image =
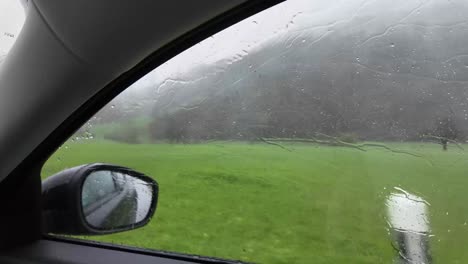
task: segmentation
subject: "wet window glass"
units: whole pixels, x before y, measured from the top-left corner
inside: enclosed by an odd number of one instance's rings
[[[103,162],[130,167],[158,180],[160,191],[156,215],[146,227],[123,233],[92,237],[88,239],[152,249],[260,263],[468,263],[468,204],[465,200],[468,179],[468,2],[460,0],[331,1],[313,0],[290,0],[248,18],[210,37],[158,67],[130,87],[101,110],[64,144],[44,166],[42,173],[45,178],[66,168],[88,163]]]
[[[26,5],[27,1],[11,0],[2,0],[0,3],[0,65],[13,45],[23,25],[25,18],[25,13],[24,9],[22,5]]]

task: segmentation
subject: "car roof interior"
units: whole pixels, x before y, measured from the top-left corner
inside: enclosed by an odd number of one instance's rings
[[[8,246],[36,239],[41,236],[40,227],[40,168],[43,162],[82,124],[106,103],[140,77],[190,46],[224,28],[246,17],[282,1],[210,0],[189,1],[175,0],[171,1],[93,0],[66,1],[60,0],[30,0],[25,2],[26,21],[16,42],[0,68],[0,182],[0,211],[9,212],[8,216],[3,214],[0,223],[0,237],[9,239]],[[0,242],[0,247],[5,247],[6,243]]]

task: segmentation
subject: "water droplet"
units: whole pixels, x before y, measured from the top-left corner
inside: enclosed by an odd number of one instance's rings
[[[392,42],[390,45],[391,48],[394,48],[395,46],[394,42],[393,44]]]

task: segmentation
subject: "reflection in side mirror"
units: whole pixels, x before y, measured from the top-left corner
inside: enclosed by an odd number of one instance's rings
[[[92,172],[84,181],[82,189],[82,205],[83,213],[88,224],[95,228],[109,230],[137,224],[146,219],[150,211],[153,194],[153,186],[143,180],[121,172],[106,170],[98,170]]]
[[[43,215],[45,231],[49,233],[77,235],[94,235],[114,233],[137,228],[147,224],[155,212],[158,194],[158,185],[154,180],[147,176],[127,168],[105,164],[89,164],[65,170],[43,181],[43,198],[44,204]]]

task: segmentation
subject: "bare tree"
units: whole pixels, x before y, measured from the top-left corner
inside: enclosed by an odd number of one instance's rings
[[[448,150],[448,142],[455,141],[457,138],[459,134],[456,124],[452,117],[447,117],[439,120],[436,126],[435,132],[435,136],[440,142],[444,151]]]

